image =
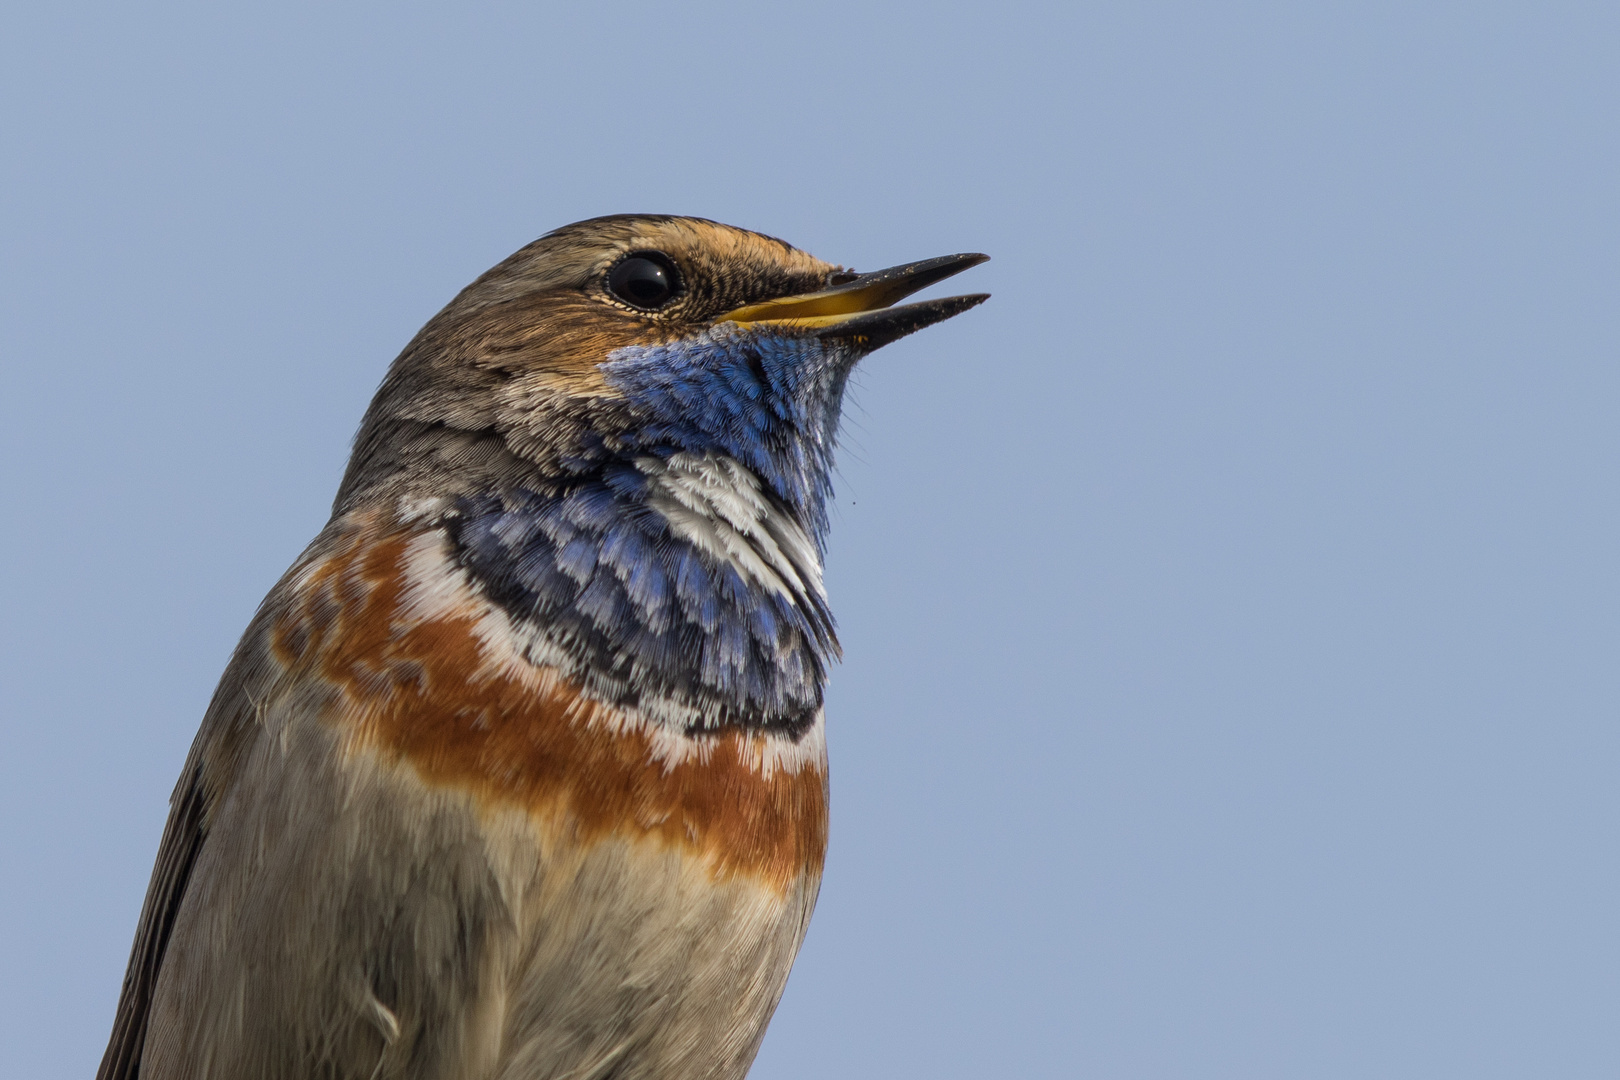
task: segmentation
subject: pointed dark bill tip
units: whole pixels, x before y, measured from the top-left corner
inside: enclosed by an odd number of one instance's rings
[[[872,306],[886,306],[936,283],[989,260],[989,256],[982,253],[958,253],[892,267],[859,276],[845,283],[833,287],[828,292],[860,294]]]
[[[888,306],[929,286],[988,260],[989,256],[979,253],[961,253],[914,262],[844,279],[834,278],[836,283],[815,292],[775,298],[744,306],[720,316],[721,321],[733,321],[740,324],[781,323],[792,321],[802,328],[808,328],[816,321],[829,322]]]
[[[825,340],[835,340],[845,342],[865,352],[870,352],[926,327],[945,320],[979,305],[989,298],[989,294],[971,294],[926,301],[866,312],[819,330],[816,335]]]

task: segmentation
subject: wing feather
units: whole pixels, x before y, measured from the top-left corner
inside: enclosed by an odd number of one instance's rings
[[[205,836],[205,798],[199,762],[192,762],[177,786],[139,922],[117,1009],[112,1034],[96,1080],[135,1080],[140,1076],[142,1054],[155,986],[177,913]]]

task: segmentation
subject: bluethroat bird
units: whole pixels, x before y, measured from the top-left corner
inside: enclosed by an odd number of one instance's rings
[[[983,294],[901,304],[903,298],[986,258],[963,253],[859,275],[762,235],[690,217],[613,216],[556,229],[486,272],[429,321],[391,367],[362,422],[327,525],[266,597],[229,662],[176,786],[99,1078],[103,1080],[674,1080],[744,1076],[782,991],[817,895],[828,833],[823,684],[840,651],[821,578],[834,444],[848,374],[867,352],[984,301]]]

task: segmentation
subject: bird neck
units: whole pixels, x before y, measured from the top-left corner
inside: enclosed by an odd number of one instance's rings
[[[729,323],[669,344],[617,349],[600,367],[606,383],[620,393],[633,418],[620,438],[621,451],[630,454],[726,456],[741,464],[808,530],[820,553],[825,541],[835,443],[845,384],[856,357],[811,338],[739,333]]]
[[[737,727],[800,735],[817,721],[829,666],[839,651],[822,583],[822,550],[837,411],[847,368],[795,342],[756,342],[743,349],[727,334],[709,334],[694,343],[618,350],[602,368],[622,404],[558,449],[556,470],[532,483],[463,495],[448,522],[459,563],[535,642],[531,655],[578,681],[591,696],[692,734]]]

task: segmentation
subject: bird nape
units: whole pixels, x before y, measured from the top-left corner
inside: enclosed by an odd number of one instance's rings
[[[424,327],[392,365],[363,420],[329,522],[266,598],[224,672],[175,790],[100,1080],[449,1080],[453,1078],[738,1078],[748,1071],[814,907],[828,835],[823,686],[840,647],[821,579],[833,454],[846,378],[866,353],[984,301],[980,294],[901,304],[908,296],[986,259],[965,253],[858,275],[766,236],[695,218],[621,215],[568,225],[528,245],[474,281]]]

